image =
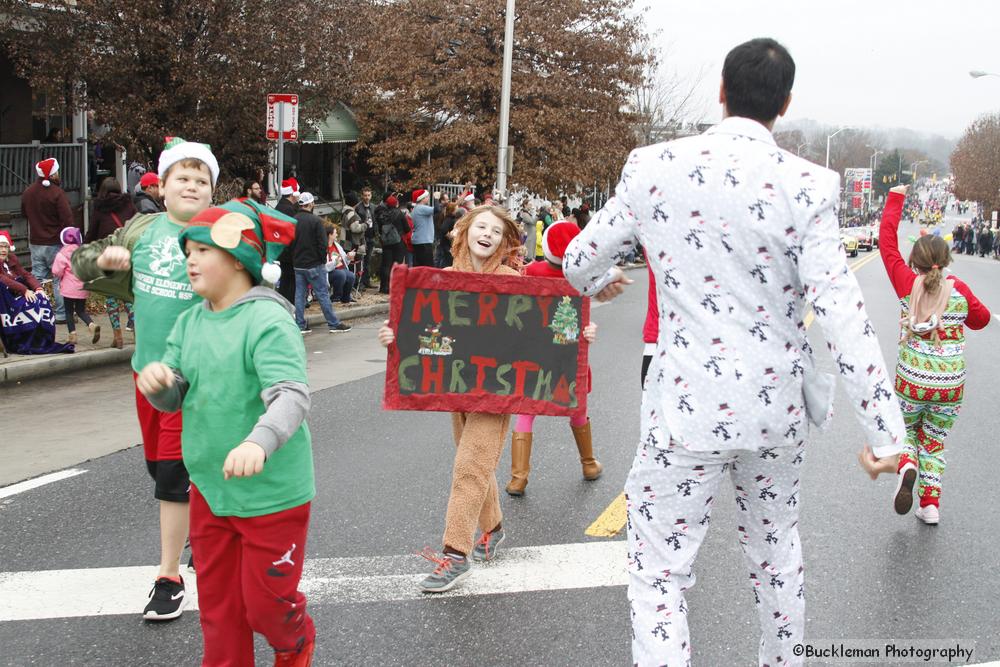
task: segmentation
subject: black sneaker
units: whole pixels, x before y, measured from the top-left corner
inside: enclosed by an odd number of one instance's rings
[[[157,621],[173,620],[180,616],[186,603],[186,595],[182,577],[180,583],[164,577],[160,577],[155,581],[154,586],[150,593],[150,600],[143,613],[144,620]]]
[[[352,330],[352,326],[341,322],[337,326],[328,328],[330,333],[339,333],[348,332]]]
[[[308,325],[305,329],[300,329],[300,333],[304,335],[312,332],[312,330]]]

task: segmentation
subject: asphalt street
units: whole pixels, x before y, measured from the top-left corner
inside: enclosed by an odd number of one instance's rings
[[[305,581],[318,631],[316,665],[630,665],[628,605],[624,585],[624,534],[593,538],[585,532],[620,494],[638,441],[639,378],[646,299],[646,272],[634,271],[635,284],[620,299],[592,311],[600,330],[591,354],[595,385],[589,400],[596,452],[606,471],[597,482],[583,482],[566,419],[544,418],[537,420],[530,483],[523,499],[502,498],[511,564],[492,564],[469,580],[471,591],[437,599],[412,594],[426,563],[414,554],[428,545],[439,549],[454,449],[447,414],[382,411],[384,354],[374,341],[376,322],[360,323],[347,335],[312,334],[308,342],[313,401],[310,418],[318,480],[306,556],[314,563]],[[123,366],[0,391],[7,425],[0,433],[1,484],[66,468],[86,471],[21,492],[0,493],[0,586],[51,570],[59,589],[36,597],[33,613],[16,611],[30,605],[0,596],[0,665],[197,665],[201,640],[196,610],[166,625],[145,623],[139,617],[158,562],[157,510],[138,446],[128,367]],[[807,636],[811,642],[936,640],[973,649],[972,664],[1000,659],[997,507],[1000,501],[994,462],[1000,458],[991,372],[1000,365],[1000,324],[968,334],[966,405],[949,440],[939,527],[933,528],[891,511],[892,479],[868,480],[855,463],[864,438],[839,388],[834,424],[809,438],[803,479],[801,533],[806,566]],[[735,505],[725,491],[713,511],[712,527],[696,564],[697,584],[688,594],[695,665],[755,665],[759,629],[735,529]],[[889,367],[895,363],[899,308],[880,261],[862,251],[857,273]],[[952,267],[992,309],[1000,311],[1000,261],[960,256]],[[578,577],[559,576],[560,558],[572,555],[595,565]],[[70,601],[86,594],[104,596],[108,605],[77,613]],[[42,424],[31,427],[29,406],[45,405],[52,394],[59,398]],[[98,589],[93,576],[105,569],[117,584]],[[259,640],[258,664],[270,664],[272,652]],[[825,350],[819,325],[810,328],[816,350]],[[506,482],[509,455],[500,464],[501,485]],[[901,229],[903,252],[914,225]]]

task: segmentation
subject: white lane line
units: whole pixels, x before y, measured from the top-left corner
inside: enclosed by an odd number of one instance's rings
[[[59,471],[4,487],[0,488],[0,499],[8,497],[58,481],[76,476],[83,473],[88,472],[84,469],[72,468],[65,470]]]
[[[8,621],[129,614],[140,614],[156,573],[155,566],[123,567],[0,573],[0,622]],[[627,585],[626,559],[627,549],[625,541],[601,541],[583,543],[504,549],[495,563],[473,565],[474,573],[455,590],[435,597],[452,597],[618,586]],[[432,565],[416,555],[406,556],[307,559],[300,588],[308,596],[310,603],[366,603],[429,598],[417,590],[417,584],[432,569]],[[188,609],[197,609],[197,576],[184,572],[189,600]],[[72,582],[73,595],[67,595],[67,582]]]

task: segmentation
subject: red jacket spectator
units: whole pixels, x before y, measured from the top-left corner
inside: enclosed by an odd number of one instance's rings
[[[21,199],[21,209],[28,221],[29,229],[29,243],[35,245],[60,245],[59,234],[64,227],[77,226],[66,193],[57,183],[53,182],[46,188],[40,178],[25,190]]]

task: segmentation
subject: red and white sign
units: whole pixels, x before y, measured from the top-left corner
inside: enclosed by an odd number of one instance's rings
[[[266,136],[267,140],[277,140],[281,131],[285,140],[297,141],[298,135],[298,96],[294,94],[267,94],[267,119]],[[283,127],[279,128],[279,104],[282,110],[282,123]]]

